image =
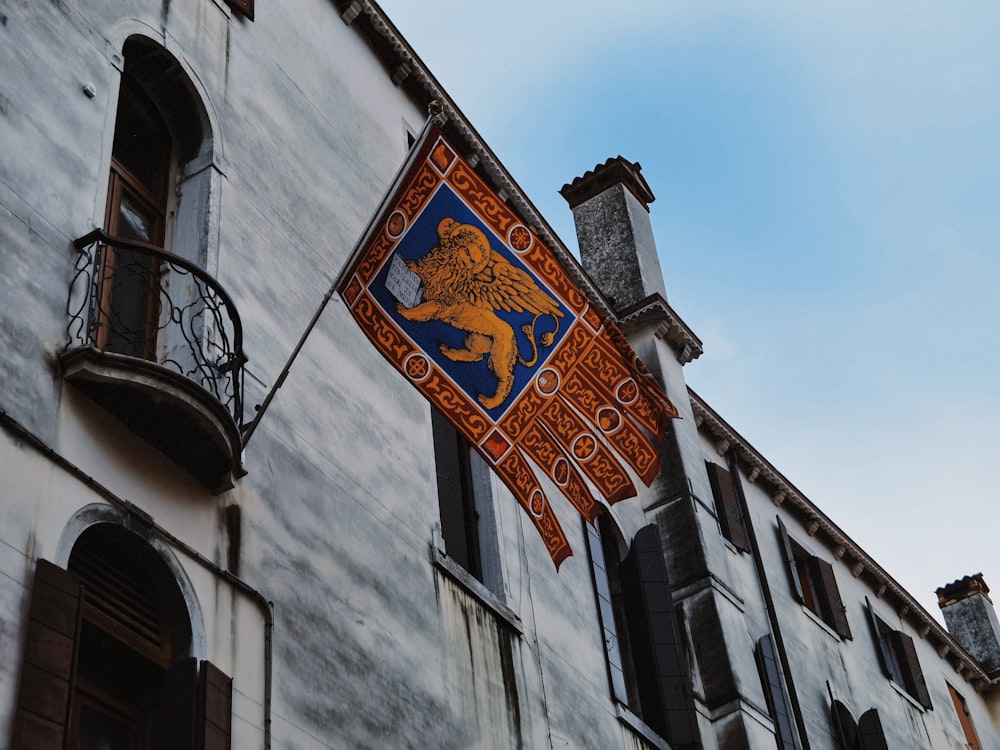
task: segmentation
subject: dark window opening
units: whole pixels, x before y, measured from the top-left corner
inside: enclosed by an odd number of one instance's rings
[[[451,559],[480,581],[484,578],[480,546],[480,515],[476,506],[472,474],[471,447],[446,418],[436,410],[432,410],[432,427],[434,439],[434,451],[440,512],[441,530],[445,545],[445,551]]]
[[[846,609],[840,596],[833,567],[830,563],[810,553],[790,537],[780,517],[777,520],[779,539],[784,554],[793,596],[808,609],[815,614],[843,638],[848,639],[852,637],[846,614]]]
[[[870,602],[866,601],[872,634],[880,665],[884,675],[901,687],[925,708],[932,708],[930,697],[912,638],[904,633],[893,628],[875,614]]]

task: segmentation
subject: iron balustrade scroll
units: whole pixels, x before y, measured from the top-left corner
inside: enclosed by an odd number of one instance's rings
[[[95,230],[73,242],[79,252],[67,303],[69,347],[88,346],[107,352],[143,359],[171,369],[206,389],[229,411],[238,427],[243,428],[243,365],[247,361],[242,348],[242,325],[234,303],[218,282],[191,262],[149,244],[113,237],[101,230]]]

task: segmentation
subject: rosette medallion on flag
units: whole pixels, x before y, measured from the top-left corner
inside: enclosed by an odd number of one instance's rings
[[[538,530],[556,566],[572,553],[538,476],[542,473],[589,522],[601,511],[601,501],[611,504],[636,495],[633,475],[648,485],[659,471],[658,455],[648,435],[660,435],[676,409],[636,356],[617,327],[589,302],[551,250],[501,201],[457,153],[437,126],[429,126],[414,146],[403,169],[340,276],[337,288],[359,326],[388,361],[451,421],[508,486]]]

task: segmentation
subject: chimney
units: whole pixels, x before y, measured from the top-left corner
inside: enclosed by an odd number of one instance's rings
[[[654,294],[667,298],[653,236],[648,205],[655,199],[641,172],[641,166],[618,156],[607,161],[562,187],[560,192],[573,211],[583,267],[616,311],[622,311]]]
[[[984,580],[982,573],[960,579],[936,590],[939,605],[950,635],[992,676],[1000,671],[1000,626],[992,601],[988,595],[989,589]]]

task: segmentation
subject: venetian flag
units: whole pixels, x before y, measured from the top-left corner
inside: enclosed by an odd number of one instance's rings
[[[611,320],[589,303],[556,256],[484,182],[458,154],[435,124],[427,125],[335,285],[359,326],[385,358],[454,424],[508,486],[540,534],[557,568],[572,552],[545,493],[560,492],[589,523],[601,512],[602,501],[609,505],[637,494],[633,476],[648,485],[659,471],[658,456],[649,435],[660,435],[677,411]]]

